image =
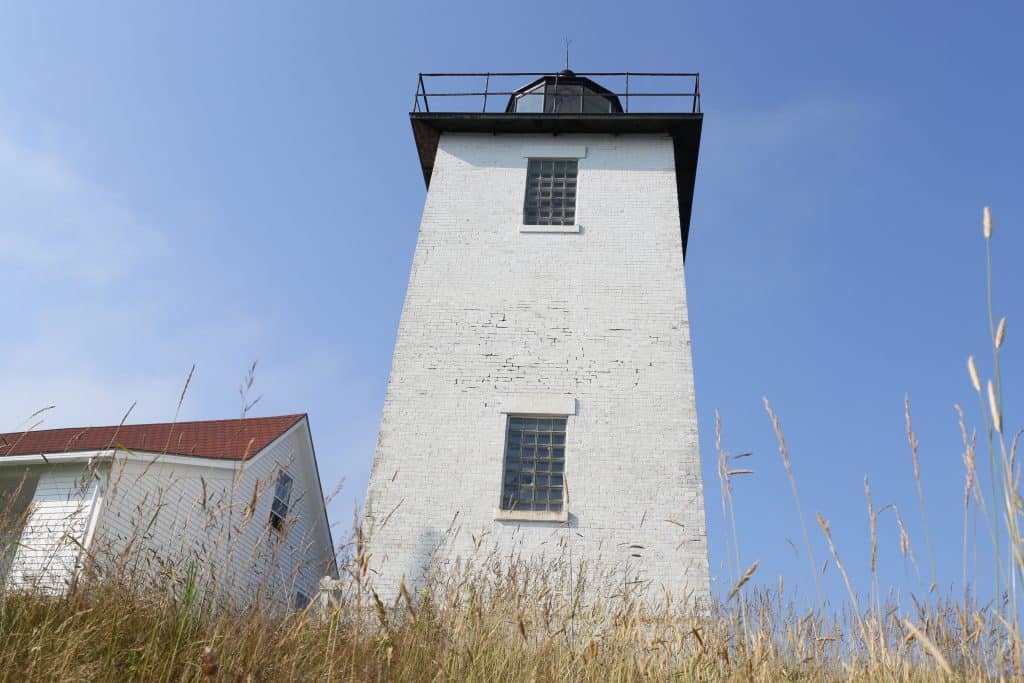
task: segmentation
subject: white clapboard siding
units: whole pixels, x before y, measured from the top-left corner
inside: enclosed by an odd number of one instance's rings
[[[250,588],[284,603],[291,603],[298,591],[309,597],[315,596],[321,578],[326,574],[334,574],[333,550],[321,502],[324,498],[316,472],[307,423],[303,422],[286,438],[273,445],[248,465],[243,488],[251,497],[254,487],[258,490],[258,502],[250,524],[243,526],[240,545],[251,550],[253,556],[249,563],[251,569]],[[277,474],[282,469],[288,471],[294,479],[288,518],[283,534],[269,529],[269,520]]]
[[[212,581],[224,595],[244,604],[256,594],[290,605],[296,591],[313,596],[333,554],[306,424],[302,422],[243,466],[216,467],[225,463],[196,458],[190,463],[158,457],[132,460],[118,459],[112,466],[101,518],[91,550],[99,557],[124,562],[126,571],[181,575],[194,570],[201,579]],[[285,467],[294,479],[287,533],[283,535],[269,528],[269,519],[277,472]]]
[[[84,465],[47,468],[39,477],[39,481],[8,578],[9,586],[13,588],[29,588],[54,593],[63,593],[75,578],[96,498],[96,480]]]

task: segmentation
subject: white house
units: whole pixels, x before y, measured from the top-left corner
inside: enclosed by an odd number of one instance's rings
[[[695,74],[665,74],[685,80],[686,90],[648,99],[654,74],[598,74],[594,78],[625,77],[626,97],[567,70],[522,84],[528,74],[464,74],[461,92],[453,74],[435,74],[447,92],[434,93],[427,73],[420,77],[416,109],[410,116],[421,166],[428,187],[389,378],[365,512],[370,574],[380,596],[393,598],[402,580],[412,585],[429,572],[497,558],[533,560],[550,569],[583,564],[606,572],[614,591],[628,585],[654,599],[708,596],[709,575],[684,263],[702,120]]]
[[[238,604],[257,599],[302,606],[314,595],[320,578],[338,574],[307,415],[288,415],[276,417],[44,430],[0,435],[0,576],[8,589],[29,588],[58,594],[83,577],[117,573],[120,580],[158,581],[189,576]]]

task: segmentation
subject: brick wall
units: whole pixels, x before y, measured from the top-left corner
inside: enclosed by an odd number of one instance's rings
[[[393,597],[401,576],[413,584],[428,567],[446,567],[457,559],[482,558],[491,550],[520,551],[527,557],[590,562],[644,581],[652,595],[708,594],[709,578],[692,367],[672,145],[668,136],[555,136],[443,134],[439,145],[398,333],[367,501],[366,526],[374,581],[382,597]],[[569,517],[566,523],[497,521],[493,518],[500,494],[506,406],[535,394],[573,397],[577,409],[568,419],[566,454]],[[580,150],[577,209],[578,233],[543,234],[520,232],[528,155],[545,153]]]

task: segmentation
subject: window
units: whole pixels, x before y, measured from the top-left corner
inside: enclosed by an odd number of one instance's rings
[[[547,81],[533,87],[515,94],[511,111],[518,113],[561,113],[565,114],[582,113],[601,113],[622,112],[617,96],[601,88],[596,89],[583,84]]]
[[[539,113],[544,110],[545,98],[545,85],[542,84],[516,97],[515,111],[522,113]]]
[[[575,225],[575,216],[578,163],[578,159],[528,159],[527,180],[524,208],[524,225]]]
[[[310,599],[308,595],[301,590],[297,590],[294,597],[293,604],[294,609],[299,610],[305,609],[310,603]]]
[[[5,471],[0,478],[0,585],[2,585],[11,568],[19,545],[19,541],[26,521],[31,511],[34,496],[38,485],[39,470],[23,470]]]
[[[545,417],[509,415],[507,421],[506,444],[501,504],[501,510],[562,513],[564,504],[564,478],[566,417]]]
[[[283,529],[284,523],[288,514],[293,480],[291,476],[285,472],[281,472],[278,477],[276,484],[270,517],[270,524],[274,529],[279,531]]]

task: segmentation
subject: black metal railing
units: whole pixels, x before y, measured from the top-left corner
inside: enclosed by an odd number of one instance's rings
[[[510,72],[500,73],[483,72],[479,73],[419,73],[413,112],[504,113],[511,97],[521,88],[533,80],[547,76],[558,79],[561,74],[541,72]],[[640,72],[591,72],[587,73],[574,73],[573,77],[589,78],[610,91],[609,93],[581,93],[581,109],[584,98],[616,96],[626,113],[697,113],[701,112],[699,78],[697,73]]]

